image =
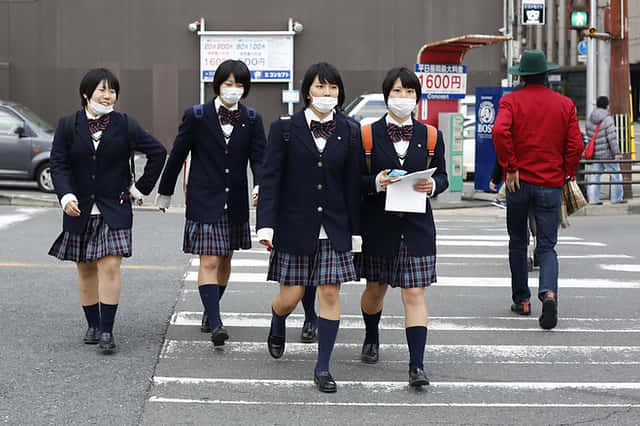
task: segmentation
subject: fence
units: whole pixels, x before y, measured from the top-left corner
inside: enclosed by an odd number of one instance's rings
[[[640,175],[640,170],[633,170],[631,165],[640,163],[640,160],[635,160],[628,158],[624,159],[618,160],[589,160],[581,159],[576,178],[576,183],[582,187],[596,182],[589,182],[588,175],[601,174],[599,175],[622,174],[622,182],[625,200],[633,197],[632,186],[634,184],[640,184],[640,180],[633,180],[633,174],[635,173]],[[586,166],[597,163],[602,164],[615,163],[620,164],[620,171],[611,171],[607,170],[601,171],[589,171]],[[600,185],[609,185],[618,184],[618,182],[614,182],[610,181],[599,182]],[[629,153],[621,154],[625,157],[630,157]]]

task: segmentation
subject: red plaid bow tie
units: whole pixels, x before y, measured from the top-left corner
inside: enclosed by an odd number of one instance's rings
[[[315,139],[316,138],[320,138],[329,139],[335,131],[336,127],[336,122],[334,118],[333,120],[325,122],[320,122],[312,120],[310,124],[310,129]]]
[[[106,114],[97,119],[89,119],[88,121],[89,129],[92,134],[97,132],[100,131],[104,131],[107,127],[109,123],[110,119],[110,118],[109,114]]]
[[[220,106],[218,113],[221,125],[230,125],[234,126],[236,122],[239,118],[241,113],[239,109],[234,110],[232,111],[228,109],[223,106]]]
[[[393,142],[398,142],[402,140],[406,140],[407,141],[411,140],[413,133],[413,125],[401,126],[389,123],[387,126],[387,131],[390,137]]]

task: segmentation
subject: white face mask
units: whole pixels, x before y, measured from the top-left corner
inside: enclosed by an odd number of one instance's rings
[[[114,109],[114,108],[113,104],[109,106],[105,106],[92,100],[89,100],[88,103],[89,107],[93,113],[94,113],[99,116],[100,116],[111,113]]]
[[[388,98],[387,105],[389,110],[395,115],[400,118],[404,118],[408,116],[413,112],[416,107],[416,102],[415,98],[397,98]]]
[[[244,93],[244,89],[235,87],[222,87],[220,91],[220,95],[222,99],[226,104],[231,105],[235,105],[241,98]]]
[[[325,114],[329,112],[337,105],[338,99],[335,97],[312,97],[312,104],[315,109],[322,114]]]

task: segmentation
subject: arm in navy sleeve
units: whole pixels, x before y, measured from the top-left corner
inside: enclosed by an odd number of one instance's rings
[[[138,139],[134,150],[144,153],[146,155],[147,161],[144,168],[143,175],[139,178],[135,184],[136,187],[142,194],[147,195],[151,192],[157,181],[162,171],[166,155],[166,150],[162,144],[154,137],[138,125]]]
[[[272,123],[269,133],[260,180],[260,192],[257,209],[257,220],[256,229],[275,227],[276,217],[279,203],[282,174],[285,167],[285,151],[287,148],[282,138],[280,120],[277,120]]]
[[[69,154],[71,142],[66,140],[67,135],[64,135],[64,117],[59,122],[55,132],[50,157],[50,170],[57,197],[61,201],[63,196],[67,194],[73,194],[74,190],[71,183],[71,176],[72,174]]]
[[[250,164],[253,175],[254,185],[260,185],[260,179],[261,179],[264,156],[266,141],[266,139],[262,117],[256,113],[256,121],[252,130],[252,139],[249,152]]]
[[[191,109],[185,110],[185,112],[176,137],[170,154],[160,181],[158,193],[162,195],[173,195],[176,182],[179,174],[183,166],[184,162],[192,147],[194,134],[194,122],[195,118]]]
[[[355,142],[350,142],[348,154],[345,166],[345,175],[344,180],[346,201],[351,227],[351,235],[360,235],[360,210],[362,194],[361,187],[361,167],[364,156],[361,134],[357,125],[350,125],[349,126],[350,131],[357,131],[357,138]]]
[[[437,134],[437,138],[434,156],[430,164],[429,168],[437,168],[432,176],[436,184],[436,189],[433,197],[445,191],[449,185],[444,155],[444,144],[442,132],[438,130]]]

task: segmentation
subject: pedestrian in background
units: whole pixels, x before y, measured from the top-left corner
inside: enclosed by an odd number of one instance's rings
[[[122,258],[132,256],[132,199],[141,204],[142,196],[150,193],[160,175],[167,152],[154,137],[142,129],[133,118],[113,110],[120,93],[119,81],[108,69],[91,69],[82,79],[79,90],[82,110],[59,120],[53,141],[50,164],[51,173],[57,196],[63,209],[63,229],[48,253],[56,258],[75,262],[78,272],[78,291],[88,325],[84,340],[85,344],[98,344],[101,351],[106,354],[113,352],[116,346],[113,336],[113,327],[121,291],[120,269]],[[132,181],[131,158],[132,148],[147,155],[147,161],[143,174],[137,182]]]
[[[213,83],[215,98],[206,104],[193,106],[185,111],[181,124],[159,185],[157,205],[164,212],[169,206],[178,176],[189,153],[191,158],[186,197],[186,217],[183,241],[183,252],[199,255],[198,287],[204,310],[201,328],[202,332],[210,332],[214,346],[222,346],[229,337],[228,331],[224,328],[220,314],[220,302],[229,280],[233,250],[251,248],[247,172],[247,165],[249,161],[256,186],[259,182],[265,144],[264,128],[261,116],[254,110],[238,102],[249,94],[252,76],[243,61],[228,60],[221,63],[216,70]],[[257,204],[257,186],[254,190],[253,203]]]
[[[339,328],[340,312],[339,288],[342,283],[357,279],[350,250],[360,247],[360,162],[363,155],[358,127],[335,108],[342,106],[345,96],[342,79],[335,67],[326,63],[319,63],[311,66],[305,73],[300,90],[306,108],[289,118],[273,121],[269,134],[257,213],[257,234],[261,243],[272,248],[270,258],[267,280],[279,282],[281,288],[272,301],[272,320],[267,342],[270,355],[278,359],[284,354],[286,337],[286,318],[295,308],[308,286],[316,287],[319,302],[318,335],[318,355],[314,373],[314,381],[321,392],[336,392],[337,386],[329,370],[330,358]]]
[[[536,228],[536,252],[540,265],[538,297],[543,303],[539,324],[544,330],[557,326],[558,264],[555,248],[560,217],[562,187],[568,179],[574,177],[584,148],[573,101],[545,87],[547,71],[557,68],[556,64],[547,62],[543,52],[538,49],[523,52],[519,65],[509,68],[508,73],[520,75],[525,84],[525,88],[502,97],[493,129],[493,142],[501,165],[505,171],[507,191],[507,225],[510,238],[509,245],[509,261],[511,273],[513,303],[511,310],[520,314],[531,314],[527,267],[527,219],[530,208],[534,208]]]
[[[425,299],[425,288],[436,282],[436,231],[429,199],[446,190],[449,185],[445,166],[443,137],[441,131],[429,133],[426,126],[416,120],[412,114],[421,98],[421,85],[415,73],[406,68],[394,68],[388,72],[382,84],[383,95],[389,112],[371,126],[372,143],[370,165],[362,179],[364,193],[368,193],[362,204],[363,250],[356,263],[359,275],[367,279],[366,287],[361,298],[361,308],[366,330],[361,356],[364,363],[377,363],[379,358],[379,323],[382,313],[384,299],[388,286],[401,289],[401,296],[405,311],[405,331],[409,352],[409,385],[416,387],[428,385],[429,381],[424,371],[423,359],[427,338],[428,314]],[[431,156],[431,161],[428,168],[437,168],[431,178],[417,182],[414,186],[414,191],[427,193],[426,213],[397,213],[385,211],[386,189],[398,179],[388,176],[392,169],[400,169],[410,173],[427,169],[428,160]],[[431,153],[428,138],[434,138],[435,148]]]
[[[593,137],[597,130],[593,160],[621,160],[622,158],[618,144],[616,128],[614,121],[608,110],[609,100],[607,96],[599,96],[596,101],[597,108],[590,114],[586,122],[586,128],[585,143],[588,143]],[[589,174],[588,181],[591,183],[587,186],[588,200],[590,204],[601,204],[600,199],[601,184],[599,184],[602,171],[619,172],[620,168],[618,163],[593,163],[588,166],[589,172],[599,172],[596,174]],[[622,181],[621,174],[617,173],[613,173],[609,175],[610,181],[619,183],[610,185],[610,197],[611,203],[626,203],[623,199],[623,189],[620,183]]]

